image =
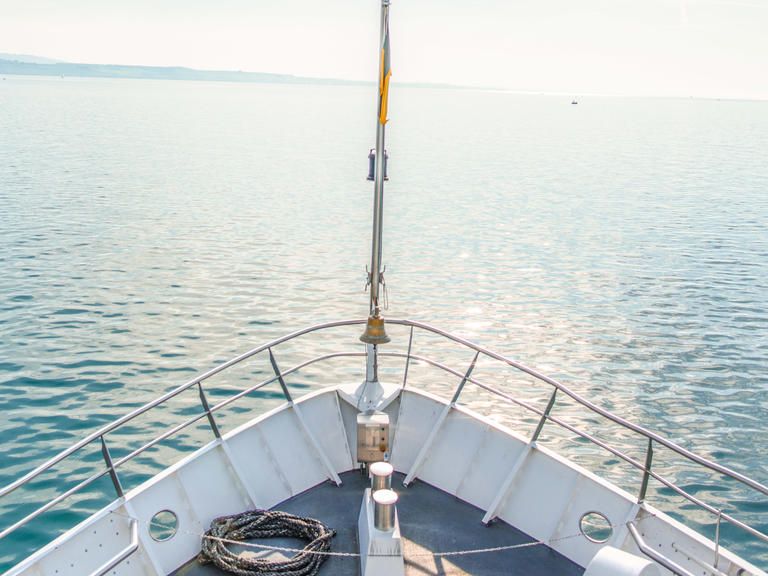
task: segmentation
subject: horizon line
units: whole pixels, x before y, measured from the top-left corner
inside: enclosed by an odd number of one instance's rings
[[[349,79],[307,75],[299,75],[294,73],[253,71],[237,69],[219,69],[199,68],[183,65],[164,65],[76,62],[25,53],[0,52],[0,61],[9,62],[31,66],[50,67],[61,65],[136,68],[167,70],[182,70],[200,73],[217,74],[243,74],[290,78],[300,81],[314,81],[320,83],[334,83],[352,85],[374,85],[376,80]],[[452,84],[444,82],[412,81],[398,82],[393,76],[393,83],[405,87],[455,89],[534,96],[560,96],[574,98],[592,97],[601,98],[637,98],[715,100],[762,102],[768,101],[768,96],[732,96],[664,94],[643,94],[600,92],[589,92],[560,90],[554,91],[525,89],[464,84]],[[143,79],[156,80],[237,82],[232,80],[161,78],[153,78],[111,77],[115,79],[138,80]],[[46,62],[36,62],[13,59],[15,57],[24,57],[48,61]],[[20,74],[6,73],[12,76],[36,76],[33,74]],[[70,76],[87,78],[95,76],[79,76],[75,74]]]

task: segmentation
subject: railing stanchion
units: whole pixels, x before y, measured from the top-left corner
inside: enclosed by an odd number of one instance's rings
[[[301,409],[293,400],[270,347],[268,350],[271,365],[280,384],[287,401],[297,418],[299,424],[317,453],[327,472],[329,478],[337,484],[335,485],[341,485],[342,481],[322,446],[312,430],[305,421]]]
[[[646,496],[651,470],[653,457],[653,439],[649,437],[644,470],[640,491],[638,498],[638,504],[644,503]]]
[[[202,382],[198,381],[199,395],[201,402],[214,435],[218,439],[222,438],[221,437],[220,431],[215,421],[214,417],[212,413],[202,386]]]
[[[404,389],[406,386],[409,368],[411,358],[411,354],[413,338],[414,327],[411,325],[410,330],[407,354],[402,387]]]
[[[403,481],[403,486],[408,486],[412,481],[429,452],[434,441],[442,425],[457,402],[462,390],[466,383],[470,378],[481,351],[477,351],[469,367],[460,383],[457,387],[450,402],[446,405],[438,416],[414,461],[408,473]]]
[[[103,436],[100,436],[102,454],[106,464],[109,474],[118,497],[118,498],[122,498],[124,494],[116,469],[114,466],[110,453]]]
[[[271,348],[268,349],[270,362],[272,366],[276,376],[279,382],[287,401],[291,404],[293,404],[293,401],[291,395],[285,382],[282,374],[277,364]]]
[[[717,522],[716,524],[715,539],[714,562],[713,566],[717,569],[718,568],[720,553],[720,531],[722,515],[722,510],[718,510]]]
[[[477,351],[471,363],[462,380],[455,391],[450,403],[450,407],[454,406],[458,401],[460,395],[466,383],[469,379],[476,365],[480,353],[481,352]]]
[[[549,400],[544,412],[541,417],[532,437],[531,436],[530,444],[534,444],[538,439],[548,418],[551,411],[554,406],[558,390],[559,389],[555,388]]]

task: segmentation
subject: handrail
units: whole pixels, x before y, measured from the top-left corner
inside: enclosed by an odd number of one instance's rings
[[[367,320],[348,320],[325,323],[302,329],[276,339],[233,358],[194,378],[150,402],[138,408],[97,430],[58,454],[28,473],[0,490],[0,499],[82,448],[95,440],[172,398],[203,381],[269,348],[303,335],[317,330],[357,324],[363,324]]]
[[[699,456],[671,441],[641,426],[632,423],[592,403],[563,384],[523,364],[433,326],[417,321],[398,319],[389,319],[388,324],[411,326],[439,335],[513,367],[557,388],[579,403],[600,415],[626,428],[653,440],[696,463],[737,480],[768,496],[768,487],[726,467]],[[358,319],[325,323],[298,330],[241,354],[190,380],[165,394],[94,432],[15,481],[0,490],[0,499],[96,439],[112,431],[140,415],[172,398],[203,381],[267,349],[306,334],[324,329],[366,323],[365,319]]]
[[[635,468],[644,472],[644,483],[652,477],[698,506],[743,529],[767,543],[768,536],[691,495],[668,479],[651,470],[648,456],[645,465],[618,449],[550,414],[551,406],[544,410],[481,382],[469,374],[464,374],[434,360],[411,352],[414,328],[433,333],[524,372],[564,393],[581,405],[607,419],[649,439],[649,446],[656,442],[695,463],[713,471],[723,474],[763,494],[768,495],[768,487],[726,467],[706,459],[647,429],[632,423],[590,402],[561,383],[521,363],[445,331],[421,322],[408,320],[388,320],[388,324],[410,326],[408,352],[380,352],[380,356],[406,358],[408,363],[412,360],[420,361],[443,370],[540,416],[540,427],[547,421],[551,421],[625,461]],[[243,397],[265,386],[312,364],[336,358],[365,356],[364,352],[340,352],[321,355],[296,365],[233,395],[212,406],[208,406],[201,384],[209,378],[261,352],[268,351],[272,356],[272,347],[316,331],[365,323],[363,319],[329,322],[298,330],[252,349],[216,366],[92,433],[0,490],[0,498],[12,492],[90,443],[117,429],[124,424],[171,399],[194,386],[200,386],[201,399],[205,411],[188,419],[164,432],[146,444],[113,462],[106,455],[108,468],[97,473],[56,497],[33,512],[0,532],[1,539],[107,473],[111,474],[119,491],[116,469],[156,444],[194,423],[208,417],[215,434],[218,430],[213,419],[214,413]],[[554,395],[549,401],[553,405]]]
[[[677,576],[694,576],[694,574],[679,565],[656,551],[645,543],[643,539],[632,522],[628,522],[627,527],[636,545],[641,552]]]
[[[528,410],[542,417],[542,421],[549,420],[610,453],[631,465],[635,468],[644,472],[692,503],[748,532],[755,537],[768,543],[768,536],[746,524],[699,499],[676,485],[665,477],[649,469],[637,460],[590,434],[585,432],[555,416],[550,416],[546,409],[542,410],[526,402],[515,398],[507,394],[477,380],[473,377],[468,377],[467,381],[510,402]],[[464,378],[465,375],[441,363],[422,356],[411,354],[409,358],[424,362],[460,378]],[[380,353],[381,356],[390,357],[406,357],[405,353]]]
[[[131,537],[128,545],[123,550],[119,551],[116,555],[90,574],[90,576],[103,576],[138,550],[139,545],[138,528],[138,521],[131,517],[130,526],[130,533]]]
[[[189,418],[173,428],[168,430],[132,452],[115,461],[114,466],[116,468],[129,461],[161,441],[182,430],[192,424],[201,420],[207,416],[205,412]],[[304,362],[293,367],[285,371],[281,372],[281,376],[287,376],[305,367],[315,363],[338,357],[364,357],[366,353],[359,353],[351,352],[349,353],[334,353],[320,356]],[[277,376],[274,376],[242,391],[235,395],[209,408],[212,414],[225,407],[236,400],[246,395],[258,390],[271,383],[277,380]]]
[[[557,388],[585,407],[602,416],[626,428],[653,440],[694,462],[737,480],[768,496],[768,487],[742,474],[704,458],[653,432],[641,426],[632,423],[596,405],[556,380],[549,377],[519,362],[513,360],[459,337],[427,324],[416,321],[404,320],[386,320],[390,324],[398,324],[417,327],[435,333],[509,365]]]

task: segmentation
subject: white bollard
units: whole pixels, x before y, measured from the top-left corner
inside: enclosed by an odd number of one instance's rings
[[[609,546],[604,546],[593,558],[587,567],[584,576],[660,576],[660,572],[658,566],[653,562],[648,559],[639,557],[619,549]]]
[[[374,510],[374,525],[376,529],[385,532],[389,532],[394,529],[395,517],[395,508],[398,498],[397,494],[393,491],[388,489],[384,489],[373,492]]]
[[[387,490],[391,489],[391,483],[392,475],[394,470],[392,465],[387,462],[380,461],[372,464],[370,466],[371,489],[374,493],[379,490]]]

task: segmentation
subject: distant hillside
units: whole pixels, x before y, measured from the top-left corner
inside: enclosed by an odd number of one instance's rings
[[[51,64],[61,62],[61,61],[49,58],[31,55],[23,54],[0,53],[0,59],[26,63],[43,64]]]
[[[357,81],[336,79],[305,77],[286,74],[281,74],[235,71],[201,70],[183,67],[167,67],[128,65],[109,65],[65,62],[48,58],[29,55],[0,53],[0,74],[69,77],[121,78],[130,79],[147,79],[265,83],[341,85],[372,85],[373,81]],[[439,83],[397,82],[400,87],[465,89],[471,87]]]
[[[363,82],[303,77],[290,75],[234,71],[222,71],[200,70],[182,67],[168,67],[90,64],[71,63],[51,61],[47,62],[26,62],[19,59],[19,55],[10,55],[16,59],[4,59],[0,53],[0,74],[19,75],[68,76],[112,78],[186,80],[243,82],[310,84],[367,84]]]

